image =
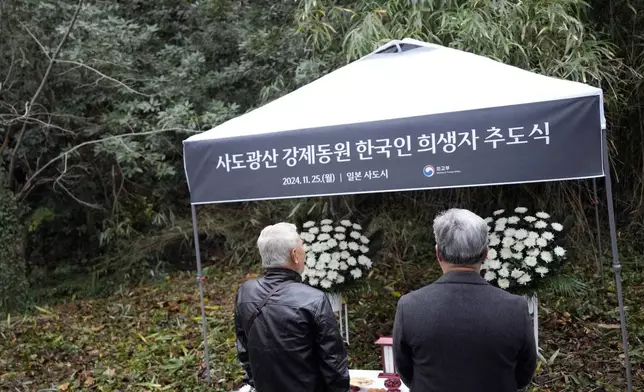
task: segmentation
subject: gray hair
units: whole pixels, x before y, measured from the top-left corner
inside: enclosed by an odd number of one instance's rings
[[[461,209],[450,209],[438,215],[435,219],[433,224],[434,234],[436,240],[438,252],[442,260],[451,263],[461,265],[472,265],[481,262],[488,245],[488,225],[483,219],[469,210]]]
[[[297,231],[297,227],[293,224],[283,222],[265,227],[262,231],[257,241],[257,245],[262,261],[263,268],[272,268],[284,266],[287,263],[290,251],[299,246],[300,237]]]

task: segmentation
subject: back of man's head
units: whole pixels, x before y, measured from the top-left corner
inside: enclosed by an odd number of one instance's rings
[[[289,262],[289,255],[291,251],[299,246],[300,242],[299,234],[295,225],[283,222],[265,227],[262,231],[257,241],[257,245],[262,261],[263,268],[274,268],[287,266]]]
[[[488,244],[488,227],[485,221],[480,217],[469,210],[461,209],[450,209],[438,215],[435,219],[433,225],[434,233],[437,246],[437,251],[440,261],[450,263],[455,265],[470,266],[480,263],[485,258]]]

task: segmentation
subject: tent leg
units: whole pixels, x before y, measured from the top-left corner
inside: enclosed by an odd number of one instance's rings
[[[598,253],[597,264],[598,272],[600,276],[602,287],[605,285],[603,265],[603,253],[601,239],[600,223],[599,208],[599,201],[597,189],[597,183],[596,179],[593,179],[593,203],[595,208],[596,222],[597,245],[598,249]]]
[[[204,354],[206,369],[206,378],[209,384],[211,381],[211,377],[209,359],[209,355],[207,333],[207,324],[205,310],[203,283],[204,279],[202,275],[202,270],[199,239],[198,234],[198,223],[195,205],[191,205],[194,240],[197,266],[197,279],[199,287],[202,325],[202,329],[204,342]]]
[[[609,220],[612,255],[613,262],[612,266],[615,276],[617,294],[621,329],[625,368],[628,388],[628,392],[633,392],[631,363],[630,361],[628,340],[626,319],[624,306],[622,281],[621,272],[622,268],[619,259],[617,244],[616,224],[615,220],[614,211],[612,189],[611,173],[608,152],[608,148],[606,130],[603,130],[603,155],[605,175],[605,182]]]

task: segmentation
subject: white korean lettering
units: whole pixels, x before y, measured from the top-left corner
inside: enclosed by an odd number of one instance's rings
[[[502,134],[501,133],[501,129],[494,127],[491,128],[486,131],[491,134],[483,141],[486,143],[493,143],[493,148],[496,149],[497,147],[497,143],[505,141]]]
[[[373,148],[371,141],[372,140],[367,140],[366,142],[361,140],[357,143],[356,144],[356,149],[359,154],[360,159],[363,160],[369,160],[373,158],[371,156]],[[369,156],[365,156],[366,153]]]
[[[338,162],[349,162],[350,160],[350,145],[348,141],[344,143],[339,143],[335,144],[334,149],[334,153]],[[342,158],[345,157],[345,159]]]
[[[472,128],[471,132],[464,132],[457,134],[463,138],[461,140],[457,147],[459,147],[465,143],[466,143],[471,146],[474,151],[476,151],[477,140],[481,138],[477,136],[476,135],[476,130]],[[470,134],[471,136],[471,141],[470,138]]]
[[[385,139],[377,139],[374,144],[375,144],[373,148],[376,150],[376,153],[381,154],[385,154],[387,158],[390,158],[390,150],[392,146],[389,139]]]
[[[525,137],[525,134],[521,133],[517,133],[524,129],[524,127],[512,127],[508,129],[509,131],[509,138],[515,140],[507,143],[508,145],[513,144],[524,144],[529,142],[526,140],[522,141],[519,139]]]
[[[419,149],[416,151],[421,152],[423,152],[430,151],[435,154],[436,143],[434,134],[429,135],[422,134],[422,135],[418,137]]]
[[[533,137],[536,140],[541,139],[545,139],[546,144],[548,145],[550,140],[549,133],[549,122],[544,122],[544,125],[543,130],[539,128],[539,124],[534,124],[533,130],[532,131],[529,135],[529,137]],[[536,134],[539,134],[539,136],[532,136]]]
[[[331,155],[333,155],[333,151],[331,150],[331,146],[332,145],[328,144],[317,145],[317,153],[318,161],[323,164],[325,164],[329,163],[331,159]]]
[[[411,156],[411,143],[410,136],[406,136],[405,138],[396,138],[393,143],[394,147],[397,149],[399,158],[400,157],[407,156]],[[404,152],[406,151],[407,153]]]
[[[262,160],[265,164],[266,169],[267,168],[275,168],[277,167],[277,163],[278,155],[275,149],[270,149],[272,150],[266,150],[263,155]],[[270,164],[272,161],[273,165]]]
[[[298,160],[299,161],[305,160],[306,162],[310,164],[315,164],[315,146],[311,145],[308,146],[304,148],[299,149],[300,156]]]
[[[281,160],[285,160],[288,166],[291,167],[295,166],[297,163],[297,149],[298,148],[295,147],[288,149],[283,149],[284,155]]]
[[[443,151],[447,153],[453,153],[456,149],[456,132],[454,131],[449,131],[451,132],[441,133],[439,137],[438,144],[445,144],[443,147]]]
[[[223,166],[226,170],[228,172],[230,172],[230,166],[231,160],[228,153],[223,156],[219,156],[218,158],[218,162],[216,168],[217,169],[218,169]]]
[[[258,151],[250,152],[246,153],[247,157],[247,161],[246,162],[248,163],[251,170],[258,170],[261,166],[260,162],[261,160],[261,153],[258,149]]]
[[[386,169],[382,171],[381,170],[380,177],[388,178],[388,169]]]
[[[245,165],[244,154],[233,154],[232,157],[232,162],[234,165],[230,168],[233,169],[240,169],[248,167]]]

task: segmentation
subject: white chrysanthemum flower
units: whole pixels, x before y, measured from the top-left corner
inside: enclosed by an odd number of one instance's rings
[[[558,246],[554,248],[554,252],[556,256],[560,257],[564,257],[566,255],[566,251],[563,247],[559,246]]]
[[[509,288],[510,284],[510,283],[508,279],[500,278],[502,279],[498,279],[497,283],[499,287],[500,288],[505,289]]]
[[[554,239],[554,237],[555,237],[553,233],[546,231],[544,232],[543,232],[541,236],[545,239],[549,241]]]
[[[497,219],[495,225],[506,225],[508,223],[508,219],[504,217]]]
[[[355,251],[359,250],[359,245],[355,242],[350,242],[348,245],[349,249],[353,251]]]
[[[518,279],[518,283],[522,285],[526,285],[528,283],[532,280],[530,275],[527,272]]]
[[[502,268],[509,269],[511,268],[511,263],[507,262],[505,262],[502,264]]]
[[[329,263],[331,260],[332,259],[330,254],[328,253],[322,253],[319,258],[319,261],[325,263]]]
[[[338,284],[340,284],[344,283],[345,279],[345,277],[341,275],[339,275],[336,280]]]
[[[362,226],[356,223],[357,224],[353,224],[353,226],[352,226],[354,230],[358,230],[358,231],[362,230]]]
[[[302,244],[304,245],[302,246],[305,252],[305,253],[309,251],[310,250],[310,246],[306,244]]]
[[[352,226],[352,222],[348,220],[343,220],[339,223],[343,226],[347,226],[346,227]]]
[[[372,265],[372,262],[368,257],[361,255],[358,258],[358,263],[370,269]]]
[[[550,217],[550,215],[544,212],[538,212],[535,214],[537,218],[544,219],[549,219]]]
[[[356,258],[352,257],[349,257],[347,260],[347,264],[350,266],[354,266],[358,263],[357,262]]]
[[[545,252],[541,252],[540,256],[542,260],[543,260],[547,263],[549,263],[553,261],[553,257],[551,253],[547,251],[543,251]]]
[[[512,278],[517,279],[524,275],[526,273],[523,271],[516,268],[512,270],[511,275]]]
[[[530,267],[535,267],[537,264],[537,258],[533,256],[527,256],[524,260],[526,265]]]
[[[512,253],[511,249],[507,248],[502,248],[500,254],[501,259],[509,259],[512,257]]]
[[[513,237],[515,234],[517,229],[509,228],[504,231],[504,235],[507,237]]]
[[[506,267],[502,268],[498,271],[498,275],[502,277],[508,277],[509,275],[509,271]]]
[[[481,265],[481,270],[485,270],[490,269],[489,264],[489,260],[485,260]]]
[[[523,254],[520,252],[516,252],[518,253],[514,253],[513,252],[512,257],[518,260],[524,259],[523,258]]]
[[[531,223],[535,222],[537,219],[536,217],[530,216],[526,216],[523,218],[526,222]]]
[[[312,227],[310,228],[309,228],[308,232],[312,234],[314,234],[314,235],[319,233],[319,228],[317,227]]]
[[[523,214],[527,212],[528,210],[527,208],[523,207],[518,207],[516,208],[515,208],[514,212],[516,213]]]
[[[333,261],[329,262],[328,267],[330,270],[334,271],[339,269],[339,262],[336,260],[331,260]]]
[[[500,209],[493,212],[494,217],[495,216],[497,216],[502,214],[506,211],[504,209]]]
[[[331,255],[331,259],[334,261],[340,261],[341,257],[341,256],[340,252],[333,252]]]
[[[320,286],[323,288],[327,289],[331,287],[332,283],[330,280],[324,279],[320,282]]]
[[[342,226],[337,226],[336,228],[335,226],[335,231],[339,233],[344,233],[346,232],[346,228]]]
[[[543,229],[547,227],[547,223],[544,221],[540,220],[533,224],[536,229]]]
[[[484,279],[489,282],[495,279],[496,279],[496,273],[492,271],[487,271],[484,275]]]
[[[360,241],[364,244],[369,244],[370,240],[365,236],[361,236],[360,239]]]
[[[539,247],[543,247],[542,248],[547,246],[547,242],[546,240],[542,238],[538,238],[536,241],[536,243]]]
[[[321,261],[317,261],[315,267],[315,269],[319,271],[321,270],[325,270],[326,268],[326,264]]]
[[[536,240],[532,238],[528,238],[524,240],[523,243],[526,247],[535,247],[536,245]]]
[[[541,275],[541,277],[545,276],[549,271],[548,267],[540,266],[535,269],[535,272]]]
[[[519,252],[523,251],[526,247],[524,243],[522,242],[516,242],[513,246],[512,248],[517,251]]]
[[[531,238],[535,240],[539,238],[539,234],[536,232],[531,231],[531,232],[528,233],[528,238]]]
[[[511,216],[513,217],[508,218],[508,223],[511,224],[515,224],[519,223],[520,219],[520,218],[516,216]]]
[[[492,248],[491,248],[488,250],[487,259],[491,260],[496,259],[497,259],[498,255],[496,250]]]
[[[319,269],[315,271],[315,276],[319,278],[324,278],[326,276],[327,272],[326,270],[319,270]]]
[[[331,281],[335,281],[339,275],[337,271],[333,270],[331,271],[329,271],[327,275],[327,279]]]
[[[495,232],[503,232],[506,228],[506,226],[504,225],[496,225],[494,229]]]
[[[362,271],[360,269],[356,268],[351,270],[350,273],[352,275],[354,279],[357,279],[361,277],[362,275]]]
[[[319,234],[317,238],[319,242],[320,241],[325,241],[330,239],[331,237],[330,235],[326,233],[321,233],[323,234]]]
[[[316,262],[315,258],[307,258],[306,262],[306,266],[310,268],[315,268],[317,261]]]
[[[490,223],[494,222],[494,219],[492,217],[487,217],[486,219],[485,217],[485,221],[486,223]]]
[[[327,241],[327,245],[329,248],[333,248],[337,246],[338,244],[338,242],[334,239],[332,238]]]
[[[501,263],[499,260],[488,260],[488,263],[489,269],[497,270],[500,269],[502,264]]]
[[[364,246],[360,246],[360,249],[361,253],[365,253],[364,254],[368,253],[370,249],[366,246],[362,245]]]
[[[335,239],[339,241],[343,241],[347,238],[346,237],[344,234],[338,233],[333,236],[334,238]]]
[[[315,222],[313,221],[308,221],[304,223],[302,227],[305,228],[309,228],[314,226],[315,224]]]
[[[334,222],[330,219],[325,219],[320,222],[322,226],[323,225],[330,225]]]
[[[345,241],[340,241],[340,243],[338,245],[341,250],[346,250],[348,247],[348,243]]]
[[[520,240],[522,240],[528,237],[528,231],[524,229],[520,229],[515,232],[514,237]]]
[[[349,258],[350,257],[350,253],[349,252],[345,250],[346,251],[342,251],[340,254],[341,259],[345,259],[345,260]]]
[[[342,271],[344,271],[348,269],[348,264],[345,262],[343,261],[339,263],[339,269]]]
[[[527,255],[530,256],[539,256],[539,255],[541,251],[537,248],[535,248],[528,251],[527,250]]]
[[[321,227],[321,231],[325,233],[328,233],[334,231],[334,228],[332,226],[328,225],[324,225]]]
[[[353,231],[350,233],[350,237],[354,239],[360,239],[361,235],[359,232]]]
[[[496,233],[493,233],[489,235],[489,246],[494,246],[498,245],[501,241],[499,237]]]
[[[564,226],[559,223],[552,223],[551,226],[555,231],[562,231]]]
[[[311,278],[309,281],[309,284],[312,286],[317,286],[319,282],[319,279],[315,278]]]
[[[502,243],[503,246],[507,248],[510,248],[513,244],[514,246],[515,242],[514,238],[510,237],[504,237]]]

